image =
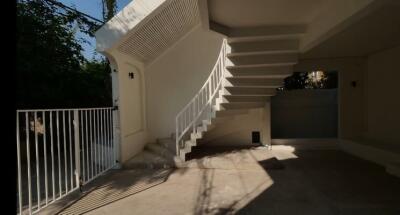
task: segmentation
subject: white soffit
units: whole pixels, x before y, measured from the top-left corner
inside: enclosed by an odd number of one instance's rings
[[[135,26],[128,34],[122,42],[120,42],[117,48],[119,51],[145,63],[147,63],[153,60],[176,42],[185,34],[200,22],[197,0],[168,0],[156,10],[154,10],[147,19],[143,20],[143,24]]]
[[[163,4],[167,0],[133,0],[119,12],[110,20],[105,24],[95,33],[96,41],[96,49],[101,52],[109,51],[128,34],[128,32],[132,30],[143,22],[145,21],[145,19],[150,17],[152,12],[153,12]]]

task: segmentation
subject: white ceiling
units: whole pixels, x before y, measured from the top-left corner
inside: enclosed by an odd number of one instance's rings
[[[280,25],[303,24],[309,23],[318,13],[318,10],[326,0],[247,0],[208,0],[208,4],[210,20],[229,27],[247,27],[271,25]],[[283,17],[282,13],[286,14]]]
[[[319,45],[300,56],[301,59],[312,58],[345,57],[356,56],[364,56],[395,46],[400,45],[400,4],[387,4],[373,12],[364,18],[323,42]]]

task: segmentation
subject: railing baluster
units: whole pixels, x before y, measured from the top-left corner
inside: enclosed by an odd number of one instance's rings
[[[68,169],[67,159],[67,155],[66,138],[66,128],[65,115],[65,111],[63,111],[63,135],[64,151],[64,165],[65,181],[64,183],[65,185],[66,195],[68,192],[68,175],[67,167]]]
[[[76,183],[79,187],[80,179],[80,173],[81,175],[80,168],[80,151],[79,132],[79,112],[78,110],[74,110],[74,121],[73,119],[74,129],[75,155],[75,169]]]
[[[110,141],[110,113],[109,115],[110,110],[108,109],[107,108],[105,115],[106,113],[106,123],[107,139],[107,167],[111,167],[111,163],[110,156],[111,151],[110,148],[111,148]]]
[[[21,171],[21,160],[20,139],[19,120],[19,114],[17,111],[16,118],[16,130],[17,148],[17,157],[18,175],[18,200],[19,214],[22,214],[22,200],[23,202],[22,190]]]
[[[31,215],[32,207],[32,193],[31,184],[31,180],[30,155],[30,150],[29,133],[29,128],[30,130],[29,123],[29,114],[27,111],[25,114],[26,132],[26,143],[27,149],[26,147],[27,159],[27,164],[28,180],[28,184],[29,206],[29,212]]]
[[[84,119],[83,115],[84,115],[82,110],[79,114],[80,124],[79,123],[80,135],[80,143],[82,146],[80,150],[79,156],[81,156],[78,158],[82,158],[81,167],[82,165],[82,178],[84,181],[85,175],[85,155],[84,138],[84,126],[83,119]],[[79,183],[77,185],[79,188]],[[72,151],[71,152],[72,154]]]
[[[50,111],[50,116],[49,114],[50,122],[50,131],[51,149],[51,154],[52,172],[52,191],[53,201],[55,201],[55,181],[54,164],[54,148],[53,131],[53,122],[52,111]]]
[[[94,151],[95,155],[94,154],[95,171],[95,175],[99,174],[98,173],[99,168],[98,163],[98,140],[99,142],[98,133],[99,133],[98,130],[99,125],[98,120],[98,112],[99,111],[95,110],[95,123],[94,121],[95,129],[95,141],[94,143],[95,147]]]
[[[91,111],[90,113],[89,111],[89,116],[90,120],[89,118],[90,138],[90,150],[91,154],[90,158],[91,164],[91,175],[90,179],[93,178],[94,174],[94,168],[93,153],[94,155],[93,150],[93,133],[94,133],[93,129],[93,125],[94,123],[92,124],[93,120],[92,122],[93,116],[92,118],[93,114],[93,111]]]
[[[34,117],[33,126],[35,141],[35,145],[36,163],[36,177],[37,191],[36,189],[37,195],[37,206],[39,210],[40,208],[40,175],[39,171],[40,171],[39,167],[40,163],[39,156],[38,139],[37,131],[36,126],[37,128],[37,112],[34,112]]]
[[[86,144],[86,166],[87,164],[86,169],[87,173],[86,176],[85,174],[86,178],[84,178],[84,181],[88,180],[89,176],[89,155],[88,138],[89,134],[88,129],[88,121],[87,121],[88,119],[87,114],[88,110],[85,110],[85,124],[86,130],[85,128]]]
[[[46,132],[46,112],[44,111],[42,111],[43,127],[43,140],[44,148],[43,146],[44,156],[44,162],[45,180],[45,201],[46,207],[48,204],[48,183],[47,166],[47,149]]]
[[[75,189],[74,188],[73,179],[73,163],[72,158],[73,160],[72,151],[72,143],[73,143],[72,139],[71,128],[72,127],[71,120],[71,116],[72,118],[71,113],[73,111],[68,111],[68,120],[69,136],[69,143],[70,165],[70,176],[71,186],[71,190]]]
[[[60,143],[60,135],[59,128],[60,130],[59,123],[59,111],[57,111],[56,114],[56,120],[57,134],[57,138],[58,154],[58,166],[59,178],[58,176],[59,184],[59,197],[63,196],[62,195],[62,190],[61,173],[61,160]]]
[[[100,158],[101,158],[100,161],[101,165],[100,167],[101,171],[99,172],[101,172],[105,169],[104,166],[104,138],[103,121],[103,110],[98,111],[100,112],[100,132],[101,130],[100,137],[100,142],[99,140],[100,146],[101,155]]]

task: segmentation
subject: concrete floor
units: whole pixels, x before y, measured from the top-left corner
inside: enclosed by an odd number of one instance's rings
[[[76,205],[89,205],[99,201],[90,200],[90,195],[100,189],[94,196],[98,199],[104,199],[112,193],[130,190],[132,186],[136,187],[134,192],[89,210],[88,214],[98,215],[103,214],[207,214],[358,214],[400,214],[400,179],[387,174],[384,168],[363,160],[354,157],[337,150],[301,150],[295,151],[290,147],[275,147],[271,152],[263,148],[237,149],[221,148],[217,150],[208,148],[195,150],[192,160],[188,162],[188,167],[172,170],[153,170],[119,171],[120,175],[102,179],[108,182],[88,193],[86,200],[83,198],[62,212],[66,214],[73,209],[78,213],[81,206]],[[101,198],[97,195],[107,192]]]

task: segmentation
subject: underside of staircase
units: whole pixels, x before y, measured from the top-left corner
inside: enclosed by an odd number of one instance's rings
[[[259,30],[250,28],[246,29],[230,29],[225,27],[221,30],[220,26],[213,28],[211,24],[212,30],[225,34],[227,38],[226,66],[225,67],[222,88],[218,93],[212,107],[212,113],[208,119],[202,121],[198,128],[196,133],[192,133],[187,138],[184,145],[180,150],[179,154],[181,160],[185,160],[187,154],[191,152],[191,148],[197,145],[200,139],[204,137],[204,133],[218,126],[218,119],[221,118],[220,113],[226,111],[245,111],[255,108],[262,108],[270,98],[276,94],[276,89],[283,86],[285,78],[292,75],[293,71],[293,66],[298,63],[299,43],[300,38],[305,32],[304,26],[290,26],[284,27]],[[244,112],[236,112],[239,114]]]
[[[223,126],[224,120],[239,114],[247,114],[249,109],[264,107],[271,97],[276,94],[276,89],[283,86],[285,78],[293,74],[293,67],[298,61],[299,45],[299,41],[305,29],[303,26],[289,26],[260,31],[252,29],[236,29],[222,28],[214,24],[210,26],[211,29],[223,34],[227,37],[225,59],[221,83],[222,87],[216,92],[215,98],[211,103],[210,114],[201,120],[195,121],[196,125],[196,129],[189,129],[183,136],[179,147],[175,147],[176,142],[174,133],[171,138],[159,139],[156,143],[148,144],[143,152],[124,165],[129,168],[138,167],[165,168],[180,166],[186,159],[188,154],[192,152],[192,147],[197,146],[204,136],[206,132],[211,130],[217,126]]]

